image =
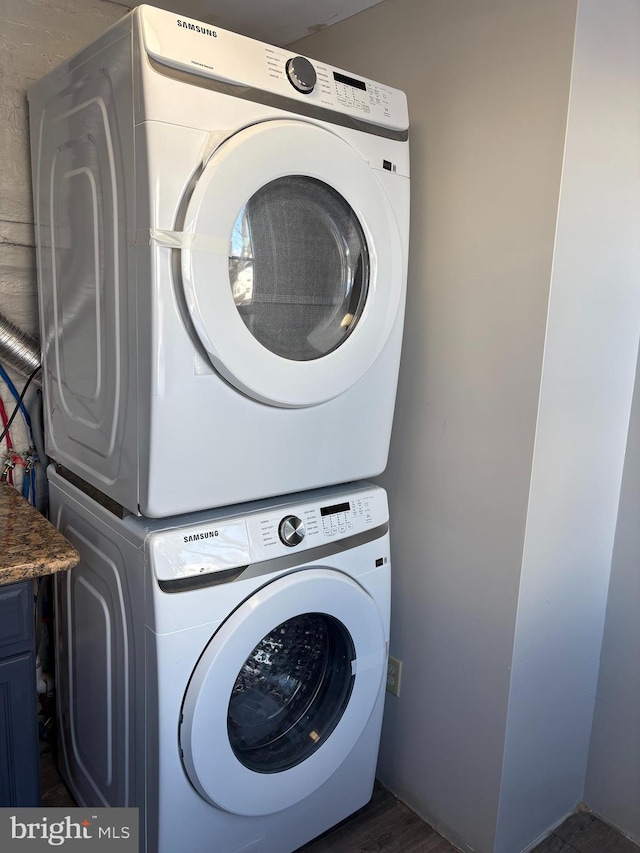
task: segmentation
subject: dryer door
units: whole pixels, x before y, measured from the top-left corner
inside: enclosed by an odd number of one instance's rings
[[[237,388],[257,400],[282,407],[302,407],[324,402],[346,391],[369,369],[386,343],[401,304],[403,288],[401,238],[390,203],[375,172],[353,147],[329,131],[301,121],[268,121],[243,129],[220,146],[209,160],[188,201],[183,231],[181,267],[187,305],[195,328],[216,369]]]
[[[344,761],[362,733],[382,688],[386,667],[386,642],[383,624],[376,603],[357,583],[335,570],[316,568],[295,572],[271,582],[249,598],[222,624],[207,646],[194,671],[183,702],[180,742],[185,769],[193,785],[206,800],[234,814],[261,815],[282,810],[301,800],[323,784]]]

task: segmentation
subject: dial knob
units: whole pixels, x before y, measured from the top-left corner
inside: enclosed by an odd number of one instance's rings
[[[317,77],[315,70],[310,61],[301,56],[297,56],[288,60],[286,64],[286,71],[290,82],[294,88],[304,94],[308,94],[312,92],[316,83]]]
[[[305,527],[303,521],[295,515],[289,515],[282,519],[279,526],[279,535],[282,542],[287,546],[292,547],[298,545],[303,539],[305,535]]]

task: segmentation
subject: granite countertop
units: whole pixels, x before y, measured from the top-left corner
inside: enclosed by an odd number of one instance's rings
[[[8,483],[0,482],[0,585],[3,585],[67,570],[75,566],[79,561],[79,555],[73,546],[35,509]]]

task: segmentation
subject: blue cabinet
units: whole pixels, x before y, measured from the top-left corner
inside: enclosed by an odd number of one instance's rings
[[[35,683],[34,621],[31,582],[25,581],[0,587],[0,807],[39,806],[40,800],[36,681]]]

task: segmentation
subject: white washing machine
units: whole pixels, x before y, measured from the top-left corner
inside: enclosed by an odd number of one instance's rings
[[[405,298],[409,207],[408,115],[404,93],[295,54],[148,6],[140,6],[89,47],[29,89],[48,454],[132,513],[161,517],[373,476],[386,466],[398,374]]]
[[[78,568],[56,578],[57,689],[61,744],[61,771],[76,800],[84,806],[139,806],[145,853],[246,853],[289,853],[368,802],[374,781],[386,683],[390,584],[388,513],[385,491],[368,483],[358,483],[157,522],[135,516],[119,519],[50,469],[51,518],[82,555]]]

